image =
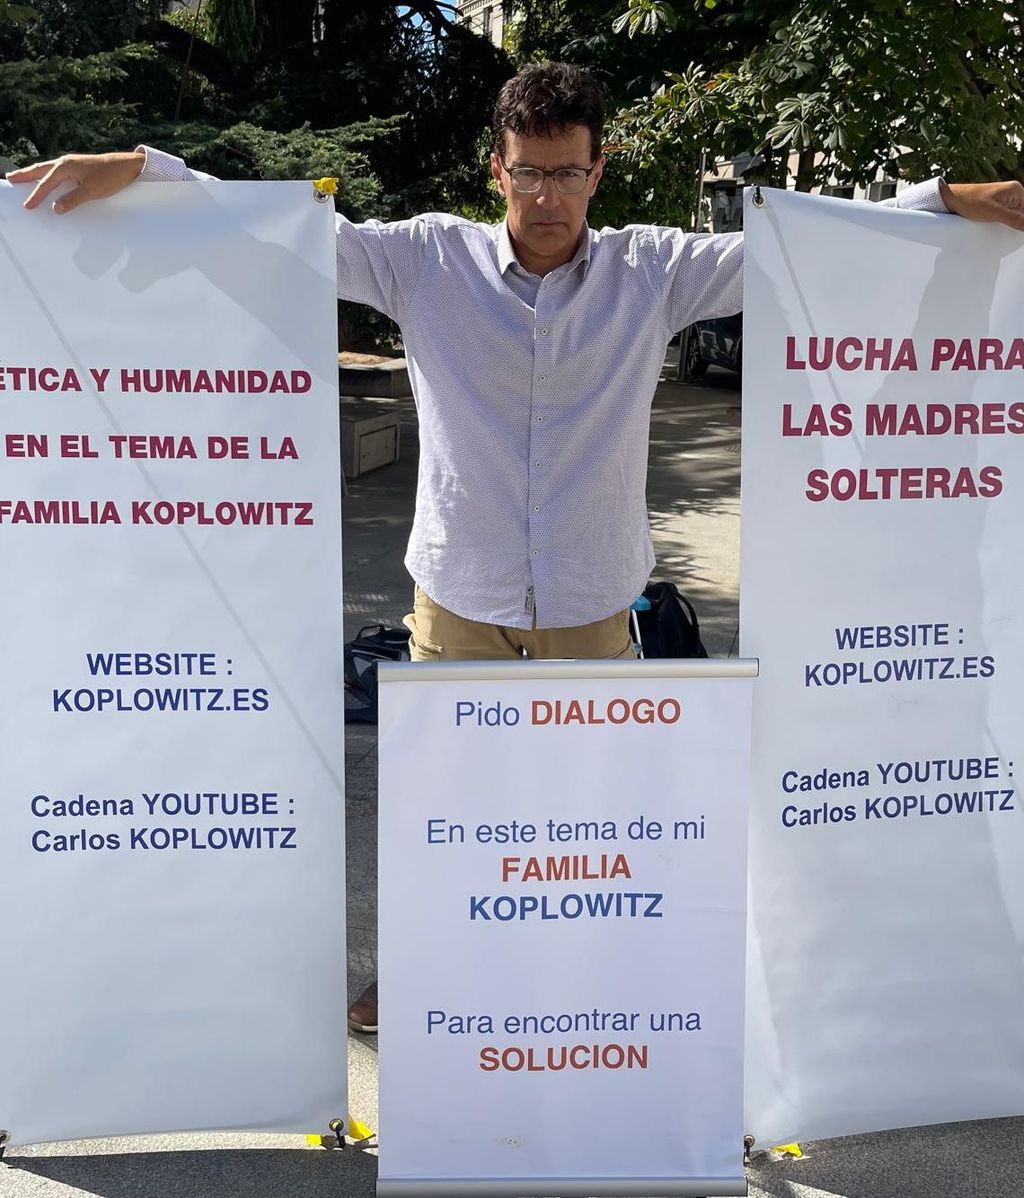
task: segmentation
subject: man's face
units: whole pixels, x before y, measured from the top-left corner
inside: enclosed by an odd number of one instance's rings
[[[517,167],[531,167],[551,171],[566,167],[589,168],[592,164],[589,129],[581,125],[547,136],[521,136],[506,130],[504,164],[495,153],[491,155],[492,175],[507,203],[507,225],[520,262],[530,272],[542,274],[570,261],[576,250],[589,203],[602,173],[603,159],[598,161],[583,190],[575,195],[558,192],[552,178],[546,178],[540,190],[533,193],[516,192],[508,171]]]

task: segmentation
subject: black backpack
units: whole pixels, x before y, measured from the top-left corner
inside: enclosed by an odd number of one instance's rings
[[[701,641],[698,619],[692,605],[672,582],[651,582],[642,593],[651,605],[650,609],[636,612],[644,658],[707,658],[708,654]]]
[[[377,666],[380,661],[410,660],[409,646],[410,632],[406,627],[388,627],[379,624],[362,627],[354,640],[344,644],[345,722],[377,723],[378,714],[378,698]]]

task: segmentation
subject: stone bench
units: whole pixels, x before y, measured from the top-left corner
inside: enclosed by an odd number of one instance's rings
[[[380,363],[368,364],[339,363],[339,394],[354,396],[385,397],[408,396],[412,394],[406,361],[403,357]]]

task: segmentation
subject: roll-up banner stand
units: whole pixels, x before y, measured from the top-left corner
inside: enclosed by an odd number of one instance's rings
[[[27,190],[0,183],[0,650],[4,684],[0,702],[0,903],[4,965],[0,997],[0,1122],[15,1143],[185,1129],[316,1130],[346,1116],[340,512],[333,209],[306,183],[142,184],[65,216],[20,207]]]
[[[382,664],[379,731],[380,1195],[386,1198],[421,1196],[743,1195],[742,1069],[749,717],[755,661],[658,661]]]
[[[1024,822],[1015,773],[1024,763],[1021,717],[1024,670],[1024,584],[1020,548],[1024,490],[1024,239],[1017,230],[941,216],[762,189],[762,206],[746,205],[741,644],[762,661],[754,714],[746,1128],[763,1144],[913,1125],[1011,1115],[1024,1112]]]

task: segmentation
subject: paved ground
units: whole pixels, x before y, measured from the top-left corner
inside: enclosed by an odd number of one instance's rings
[[[377,1165],[373,1151],[311,1149],[301,1137],[202,1134],[52,1144],[10,1153],[0,1167],[0,1198],[68,1198],[72,1195],[134,1198],[371,1198]],[[737,644],[740,391],[731,376],[712,374],[700,388],[667,381],[659,389],[652,420],[649,506],[659,564],[654,576],[675,580],[695,601],[706,645],[713,656],[735,654]],[[748,1175],[752,1198],[934,1198],[959,1194],[991,1198],[1018,1198],[1024,1191],[1024,1120],[1013,1119],[912,1130],[804,1145],[804,1159],[756,1157]],[[351,636],[363,622],[398,622],[409,604],[410,583],[400,562],[412,512],[416,465],[416,429],[410,401],[389,401],[403,412],[402,461],[352,483],[345,511],[346,635]],[[346,733],[350,976],[353,993],[374,975],[376,947],[376,741],[374,728],[351,726]],[[376,1061],[374,1037],[351,1036],[350,1041],[351,1114],[376,1128]]]

